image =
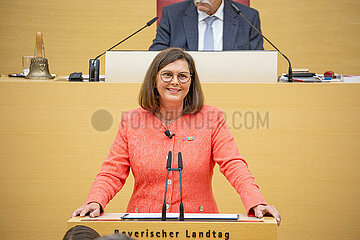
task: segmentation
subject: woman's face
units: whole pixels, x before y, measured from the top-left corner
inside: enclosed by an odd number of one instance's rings
[[[156,87],[159,93],[161,105],[165,106],[170,104],[175,105],[179,104],[179,106],[183,104],[183,101],[187,94],[188,94],[191,83],[191,76],[189,81],[185,83],[180,83],[178,75],[180,73],[190,73],[187,61],[182,59],[179,59],[167,65],[158,72],[156,79]],[[165,71],[173,73],[173,77],[171,81],[165,82],[161,79],[160,74]],[[184,77],[183,75],[179,77]]]

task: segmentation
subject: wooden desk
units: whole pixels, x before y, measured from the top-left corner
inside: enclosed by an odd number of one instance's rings
[[[264,222],[205,222],[187,221],[183,222],[175,221],[168,221],[164,222],[158,221],[84,221],[79,217],[71,218],[67,223],[68,229],[77,225],[85,225],[97,231],[101,236],[114,234],[116,232],[121,233],[125,233],[130,236],[137,239],[165,239],[163,240],[172,239],[232,239],[239,240],[243,239],[262,240],[277,240],[277,226],[274,218],[265,217]]]

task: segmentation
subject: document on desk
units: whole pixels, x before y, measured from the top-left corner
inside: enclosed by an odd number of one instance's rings
[[[240,215],[236,214],[203,214],[185,213],[184,215],[184,219],[187,220],[232,220],[237,221]],[[161,213],[128,213],[123,216],[122,219],[126,220],[135,219],[144,219],[155,220],[163,218]],[[175,220],[179,219],[179,213],[166,213],[166,218],[170,220]]]
[[[206,214],[184,213],[184,219],[188,221],[230,221],[253,222],[263,222],[264,220],[263,218],[249,217],[244,214]],[[101,216],[95,218],[85,217],[80,220],[82,221],[113,221],[136,220],[161,220],[163,214],[159,213],[106,213]],[[166,213],[167,220],[175,220],[175,221],[179,219],[179,213]]]

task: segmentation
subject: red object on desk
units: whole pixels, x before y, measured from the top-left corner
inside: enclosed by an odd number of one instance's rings
[[[335,78],[335,75],[333,71],[328,71],[324,73],[324,77],[329,77],[333,79]]]

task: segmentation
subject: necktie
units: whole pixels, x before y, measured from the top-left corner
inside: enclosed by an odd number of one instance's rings
[[[213,51],[214,49],[214,36],[213,31],[212,24],[216,18],[215,16],[210,16],[204,19],[207,25],[205,30],[204,39],[204,50],[209,51]]]

